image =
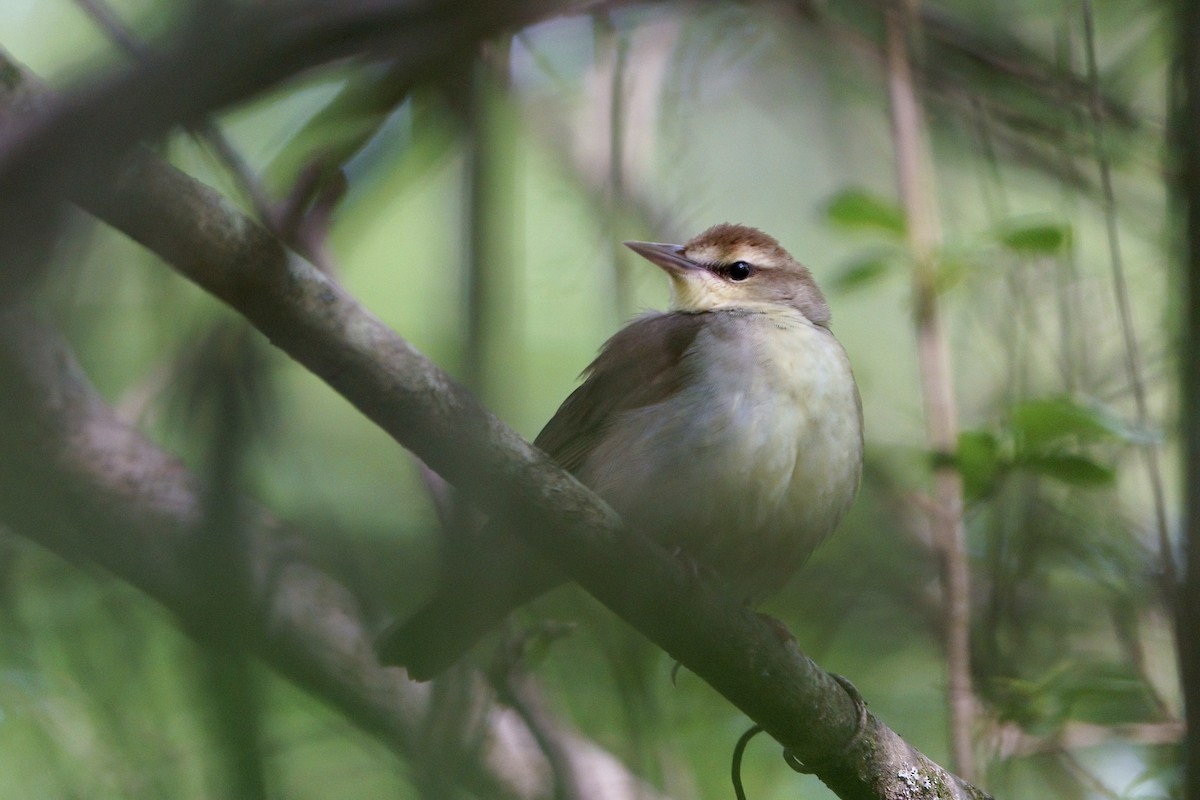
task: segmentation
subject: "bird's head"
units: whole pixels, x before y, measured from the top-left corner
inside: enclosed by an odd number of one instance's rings
[[[828,304],[809,270],[798,262],[771,236],[747,226],[724,223],[713,226],[682,245],[641,242],[624,242],[627,246],[666,271],[671,281],[673,310],[693,313],[725,309],[770,310],[796,309],[815,325],[827,326],[830,320]]]

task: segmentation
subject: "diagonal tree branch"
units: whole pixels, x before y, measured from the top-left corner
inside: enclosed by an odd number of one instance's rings
[[[143,151],[126,160],[113,184],[89,187],[75,196],[84,207],[157,253],[176,270],[241,313],[279,347],[332,386],[386,432],[459,487],[472,502],[491,515],[522,520],[524,536],[582,586],[733,702],[789,749],[842,798],[979,798],[987,795],[943,770],[869,713],[863,714],[840,684],[800,652],[794,641],[782,641],[773,626],[699,579],[656,544],[623,529],[613,512],[578,482],[478,405],[472,396],[368,312],[329,277],[293,253],[213,191]]]
[[[125,170],[113,198],[86,202],[93,211],[165,258],[176,269],[241,312],[284,350],[324,379],[397,440],[462,489],[484,512],[524,520],[527,538],[595,596],[711,684],[792,750],[845,798],[906,797],[916,785],[943,786],[943,797],[984,796],[928,761],[872,716],[856,736],[857,709],[839,685],[758,617],[698,580],[654,543],[625,531],[609,509],[576,481],[475,403],[474,399],[319,271],[282,247],[249,220],[227,208],[213,192],[152,158],[139,158]]]
[[[380,666],[372,648],[372,634],[349,590],[308,560],[301,537],[263,509],[246,502],[242,507],[249,548],[243,555],[251,580],[246,595],[227,611],[237,624],[212,624],[211,581],[202,579],[192,557],[205,502],[202,484],[177,461],[118,418],[86,380],[65,344],[48,328],[24,312],[11,310],[0,314],[0,517],[19,533],[74,561],[86,557],[139,588],[178,616],[186,628],[203,640],[237,631],[237,644],[257,653],[272,669],[329,703],[357,725],[411,760],[422,746],[424,720],[432,702],[430,687],[406,681],[400,671]],[[457,759],[454,773],[480,795],[527,800],[552,796],[548,767],[516,712],[492,705],[479,677],[466,688],[469,704],[485,711],[480,728],[462,728],[438,740],[443,747],[466,747],[482,734],[488,758],[472,771],[470,758]],[[580,774],[604,773],[612,790],[588,795],[606,800],[656,796],[609,754],[570,731],[555,730],[557,753]]]
[[[53,231],[61,201],[79,187],[107,183],[118,159],[140,141],[156,139],[178,123],[191,124],[211,112],[240,102],[316,66],[348,58],[387,59],[411,80],[429,80],[473,58],[477,43],[504,30],[574,8],[573,4],[546,0],[340,0],[293,0],[282,2],[229,5],[208,16],[187,18],[169,46],[158,47],[152,57],[47,102],[45,95],[28,116],[0,127],[0,255],[8,268],[0,274],[0,289],[14,290],[28,283]]]

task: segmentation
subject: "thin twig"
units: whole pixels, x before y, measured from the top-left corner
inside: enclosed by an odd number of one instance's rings
[[[678,230],[680,226],[676,222],[680,215],[679,208],[668,209],[658,197],[653,197],[627,181],[621,181],[619,194],[615,194],[610,174],[595,168],[595,164],[583,157],[580,148],[572,146],[572,138],[578,134],[564,126],[561,114],[539,113],[539,108],[529,108],[523,120],[529,133],[536,137],[538,146],[555,158],[559,165],[576,181],[592,211],[600,216],[609,214],[613,205],[619,206],[624,220],[631,228],[649,230]],[[540,72],[564,93],[569,90],[568,81],[555,71],[552,63],[526,34],[518,34],[514,38],[522,47]],[[615,242],[618,237],[608,237]]]
[[[212,120],[205,119],[187,128],[197,142],[207,146],[233,177],[244,195],[254,209],[258,219],[277,233],[288,228],[279,224],[271,200],[262,183],[232,143]],[[119,46],[138,63],[145,64],[153,55],[153,50],[130,30],[104,0],[75,0],[76,4]],[[310,257],[324,254],[310,252],[311,248],[299,248]],[[288,239],[294,246],[300,242]],[[321,263],[323,268],[329,264]]]
[[[1122,254],[1117,211],[1110,159],[1108,155],[1096,51],[1092,0],[1083,0],[1082,7],[1086,49],[1087,76],[1091,91],[1090,112],[1095,153],[1100,176],[1102,204],[1107,234],[1114,293],[1118,311],[1126,364],[1134,397],[1139,430],[1147,430],[1150,423],[1146,387],[1130,301]],[[1177,572],[1168,526],[1165,496],[1157,442],[1150,438],[1141,447],[1153,500],[1164,593],[1171,608],[1177,587]]]
[[[208,146],[236,180],[241,190],[250,202],[259,220],[270,227],[272,223],[271,203],[265,190],[245,160],[216,124],[208,118],[188,128],[196,140]],[[109,37],[115,43],[137,62],[144,64],[153,56],[153,50],[126,26],[104,0],[74,0]]]
[[[1060,760],[1081,784],[1085,786],[1092,792],[1110,800],[1121,800],[1124,796],[1109,787],[1084,766],[1072,752],[1062,749],[1057,754]]]
[[[1185,738],[1184,724],[1180,721],[1107,725],[1078,722],[1069,722],[1047,735],[1032,734],[1016,722],[1003,723],[994,729],[994,758],[1004,761],[1070,750],[1094,748],[1109,744],[1138,745],[1158,747],[1179,745]]]
[[[143,61],[151,54],[150,50],[120,19],[107,3],[102,0],[75,0],[76,5],[83,9],[104,31],[112,40],[136,60]]]
[[[607,53],[610,61],[608,92],[608,201],[605,215],[612,283],[613,308],[617,319],[623,322],[631,315],[633,307],[632,284],[628,260],[618,230],[623,220],[623,198],[625,194],[624,160],[625,156],[625,87],[628,41],[627,36],[615,26],[609,11],[597,11],[593,15],[597,53]]]
[[[906,214],[909,244],[914,262],[914,287],[919,366],[929,448],[935,453],[950,456],[957,450],[958,423],[949,355],[937,302],[936,271],[937,248],[940,236],[931,187],[921,111],[914,84],[909,51],[909,33],[918,30],[916,0],[904,0],[887,5],[887,56],[889,89],[899,191]],[[971,682],[969,636],[970,615],[969,576],[962,517],[962,478],[951,465],[938,466],[933,473],[935,509],[930,516],[931,531],[942,558],[947,672],[952,750],[957,772],[970,777],[975,773],[972,743],[975,704]]]
[[[587,792],[576,778],[569,754],[564,747],[560,724],[545,708],[545,702],[532,678],[521,663],[522,654],[518,652],[515,658],[501,657],[502,663],[489,673],[489,679],[501,702],[510,706],[524,722],[550,767],[555,800],[586,800]],[[514,644],[516,651],[523,649],[524,641]]]
[[[1079,265],[1076,248],[1070,246],[1057,262],[1059,278],[1056,282],[1061,324],[1063,373],[1065,388],[1070,395],[1082,386],[1091,389],[1092,377],[1090,348],[1085,345],[1082,323],[1086,318],[1081,296]],[[1056,38],[1056,57],[1060,70],[1074,75],[1075,59],[1069,25],[1064,24]],[[1060,158],[1070,171],[1076,171],[1074,154],[1064,139],[1060,145]],[[1073,209],[1074,195],[1067,181],[1061,181],[1064,204]],[[1077,127],[1083,128],[1084,111],[1072,105],[1072,117],[1076,118]],[[1069,103],[1069,98],[1064,89],[1063,103]]]

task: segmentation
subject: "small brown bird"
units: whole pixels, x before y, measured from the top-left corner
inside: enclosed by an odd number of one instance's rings
[[[753,604],[782,587],[834,528],[849,506],[860,482],[863,444],[860,400],[846,353],[829,330],[830,310],[810,271],[792,258],[775,239],[751,227],[720,223],[682,245],[630,242],[626,245],[667,272],[672,290],[672,310],[641,316],[614,335],[585,372],[585,381],[568,397],[534,443],[607,501],[629,524],[711,569],[737,598]],[[511,610],[564,580],[510,533],[491,525],[452,567],[432,601],[381,639],[381,661],[405,666],[413,679],[427,680],[452,664]]]

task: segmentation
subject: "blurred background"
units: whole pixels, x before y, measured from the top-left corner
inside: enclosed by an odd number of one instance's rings
[[[611,4],[550,16],[487,41],[462,69],[415,83],[396,80],[386,59],[326,63],[152,144],[159,153],[267,224],[531,440],[608,336],[640,311],[666,307],[663,275],[620,246],[622,240],[683,241],[717,221],[747,223],[770,233],[814,272],[833,306],[833,328],[852,359],[863,400],[868,451],[863,487],[852,513],[789,588],[766,604],[822,667],[852,679],[877,715],[924,752],[1002,797],[1178,798],[1179,696],[1174,637],[1162,587],[1174,579],[1179,513],[1170,217],[1163,173],[1171,22],[1166,4],[1136,0],[941,0],[905,10],[872,0]],[[229,463],[231,486],[300,528],[316,562],[350,586],[374,630],[415,607],[437,580],[438,490],[420,464],[315,377],[242,327],[239,317],[115,231],[80,213],[63,226],[37,302],[65,333],[86,374],[118,414],[203,475]],[[104,798],[236,796],[236,764],[250,745],[264,796],[293,798],[453,796],[415,779],[412,761],[256,660],[235,665],[252,745],[231,734],[213,694],[228,670],[180,630],[173,615],[114,575],[0,531],[0,796]],[[655,790],[670,797],[727,798],[730,749],[749,721],[685,669],[672,684],[670,659],[573,586],[536,602],[514,626],[549,618],[578,625],[526,658],[549,715],[606,749]],[[190,21],[183,0],[5,0],[0,5],[0,47],[53,88],[69,92],[143,60]],[[817,779],[792,773],[765,737],[751,745],[744,768],[750,798],[834,797]],[[244,368],[231,406],[218,367],[233,347]],[[946,612],[948,600],[969,603],[969,620]],[[970,692],[952,713],[951,684]]]

